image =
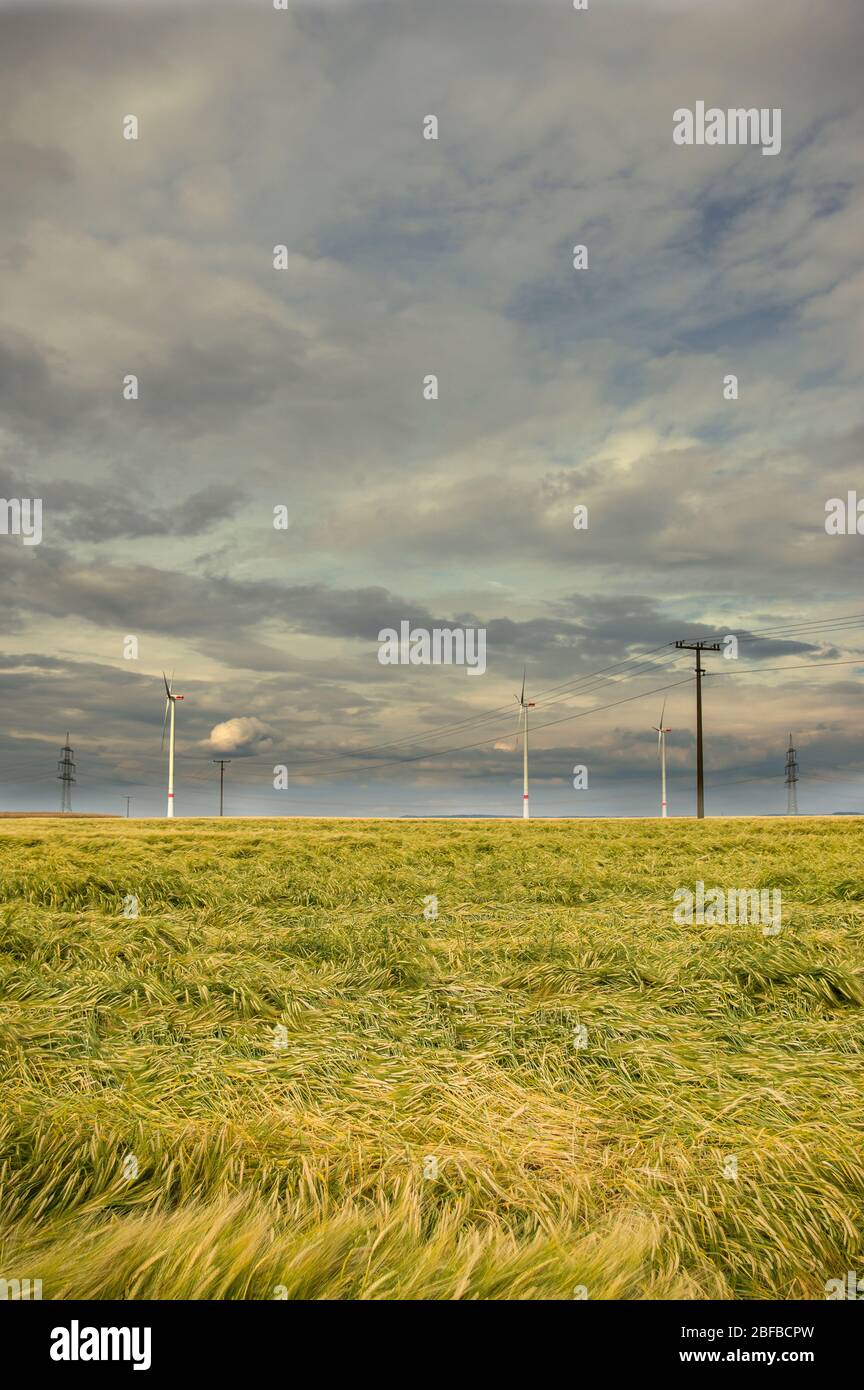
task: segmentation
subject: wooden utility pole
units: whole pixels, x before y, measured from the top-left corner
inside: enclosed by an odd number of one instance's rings
[[[218,763],[220,767],[220,789],[219,812],[220,817],[223,816],[224,794],[224,768],[226,764],[230,764],[231,760],[217,759],[213,759],[213,764]]]
[[[719,651],[723,649],[719,642],[712,643],[700,641],[675,641],[676,648],[696,651],[696,671],[697,755],[697,818],[704,818],[704,774],[703,741],[702,691],[701,681],[706,669],[701,666],[701,652],[706,651]]]

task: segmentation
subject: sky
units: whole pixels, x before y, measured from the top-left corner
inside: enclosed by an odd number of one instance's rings
[[[351,0],[351,4],[194,3],[0,4],[0,497],[42,500],[41,541],[0,533],[0,810],[58,809],[56,763],[67,729],[77,765],[74,809],[164,815],[163,669],[186,699],[177,708],[177,815],[218,811],[218,757],[225,758],[227,814],[520,815],[523,795],[516,706],[524,669],[530,710],[531,804],[534,815],[655,815],[660,801],[656,727],[665,698],[671,815],[694,814],[695,698],[692,657],[672,643],[738,635],[738,657],[704,657],[707,814],[783,814],[785,747],[794,733],[802,812],[864,811],[862,535],[826,533],[826,502],[864,487],[862,463],[862,71],[864,11],[859,1],[592,0],[583,12],[563,0]],[[781,110],[782,147],[675,144],[674,112],[695,106]],[[379,633],[407,621],[413,629],[483,629],[487,667],[381,664]]]

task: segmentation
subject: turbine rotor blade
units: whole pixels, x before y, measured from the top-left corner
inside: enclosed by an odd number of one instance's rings
[[[165,709],[165,713],[163,721],[161,746],[164,751],[165,737],[170,705],[170,695],[166,700]]]
[[[520,701],[517,717],[517,727],[516,734],[517,744],[523,733],[523,728],[525,717],[525,706]]]
[[[526,674],[526,669],[523,665],[523,677],[521,693],[520,698],[520,705],[524,705],[525,692]]]

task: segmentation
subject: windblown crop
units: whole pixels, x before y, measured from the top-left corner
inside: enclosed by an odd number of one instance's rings
[[[864,1061],[864,876],[859,822],[789,821],[464,823],[319,821],[5,822],[0,827],[0,1038],[0,1276],[42,1278],[45,1298],[603,1299],[825,1297],[825,1281],[862,1268]],[[672,893],[698,880],[721,886],[783,889],[783,931],[767,938],[758,925],[675,925]]]

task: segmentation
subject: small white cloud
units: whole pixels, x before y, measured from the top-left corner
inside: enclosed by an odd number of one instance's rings
[[[214,751],[227,754],[231,753],[244,754],[269,751],[274,745],[274,732],[271,727],[256,717],[236,717],[215,725],[209,736],[208,745]]]

